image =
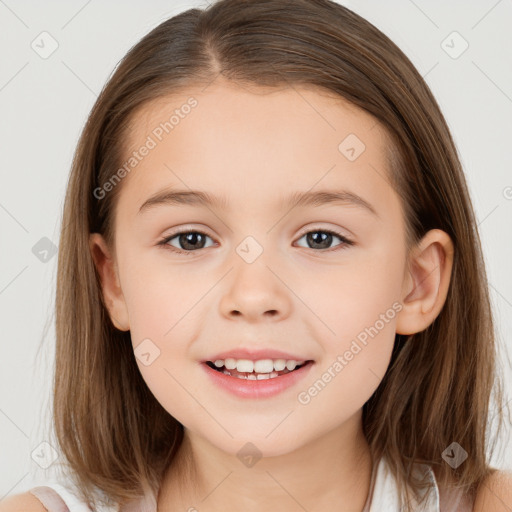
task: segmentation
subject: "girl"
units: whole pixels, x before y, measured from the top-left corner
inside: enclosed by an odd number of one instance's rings
[[[67,192],[59,252],[54,420],[60,448],[68,464],[62,480],[7,501],[1,510],[292,511],[511,510],[511,479],[489,466],[487,429],[490,394],[496,382],[500,427],[502,392],[496,369],[493,321],[478,231],[463,172],[448,127],[429,88],[407,57],[378,29],[348,9],[328,0],[220,0],[204,10],[190,9],[161,24],[129,51],[97,100],[78,145]]]

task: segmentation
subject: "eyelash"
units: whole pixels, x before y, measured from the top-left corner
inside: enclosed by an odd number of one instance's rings
[[[158,242],[158,245],[175,253],[182,254],[189,256],[193,255],[193,253],[198,252],[198,250],[190,251],[181,250],[169,245],[168,242],[180,235],[194,233],[203,235],[212,238],[204,232],[197,230],[182,230],[165,237]],[[332,230],[322,229],[310,229],[310,230],[303,232],[299,238],[299,240],[304,236],[310,233],[317,233],[319,232],[334,235],[340,239],[342,243],[337,246],[333,249],[317,250],[311,249],[316,252],[332,252],[344,249],[355,244],[354,242],[348,239],[340,233]]]

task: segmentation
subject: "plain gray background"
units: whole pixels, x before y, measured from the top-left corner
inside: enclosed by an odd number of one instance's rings
[[[57,246],[65,186],[78,136],[98,93],[126,51],[159,23],[190,7],[206,7],[206,1],[130,1],[120,2],[92,0],[46,1],[0,0],[0,65],[1,153],[0,224],[1,228],[0,299],[3,356],[0,361],[0,499],[9,493],[20,493],[51,478],[55,463],[44,469],[53,459],[53,442],[45,422],[50,419],[54,341],[53,312],[57,258],[51,250]],[[507,378],[507,400],[512,399],[511,371],[507,358],[512,351],[512,241],[512,178],[510,156],[512,128],[512,34],[509,29],[512,18],[512,3],[506,0],[452,1],[395,0],[386,2],[364,1],[340,2],[369,20],[400,46],[425,78],[438,101],[452,131],[466,175],[479,224],[502,355],[501,363]],[[512,469],[512,449],[509,430],[500,443],[500,452],[491,460],[496,467]]]

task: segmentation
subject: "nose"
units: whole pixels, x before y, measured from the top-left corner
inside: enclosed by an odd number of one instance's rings
[[[239,317],[250,323],[260,322],[267,319],[281,320],[289,316],[291,308],[291,293],[278,273],[267,265],[265,260],[261,257],[250,264],[242,260],[235,263],[235,267],[227,278],[220,304],[220,313],[231,320]]]

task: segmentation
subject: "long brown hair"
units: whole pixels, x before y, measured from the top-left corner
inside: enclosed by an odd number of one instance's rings
[[[74,157],[64,207],[58,261],[56,308],[56,356],[53,417],[57,438],[68,467],[91,507],[95,486],[115,503],[139,498],[149,489],[156,493],[165,469],[171,464],[183,439],[183,426],[165,411],[144,383],[135,360],[129,333],[115,329],[102,298],[100,281],[89,250],[89,233],[102,233],[113,249],[113,214],[122,183],[99,201],[93,191],[107,182],[123,162],[125,133],[134,114],[149,102],[173,92],[212,82],[219,75],[236,82],[264,86],[310,86],[339,95],[374,116],[389,136],[389,179],[403,200],[409,249],[429,230],[437,227],[450,235],[455,249],[451,282],[444,308],[428,329],[411,336],[397,335],[390,365],[382,382],[363,408],[363,426],[374,460],[385,455],[406,503],[409,499],[407,484],[416,492],[423,484],[410,475],[413,461],[431,465],[442,485],[455,484],[471,494],[490,472],[487,443],[489,407],[495,384],[500,432],[502,421],[502,385],[496,362],[495,332],[478,230],[463,172],[449,128],[427,84],[404,53],[376,27],[347,8],[328,0],[220,0],[205,9],[190,9],[158,25],[127,53],[98,97],[85,126]],[[442,452],[455,440],[470,454],[466,461],[455,470],[443,461]]]

